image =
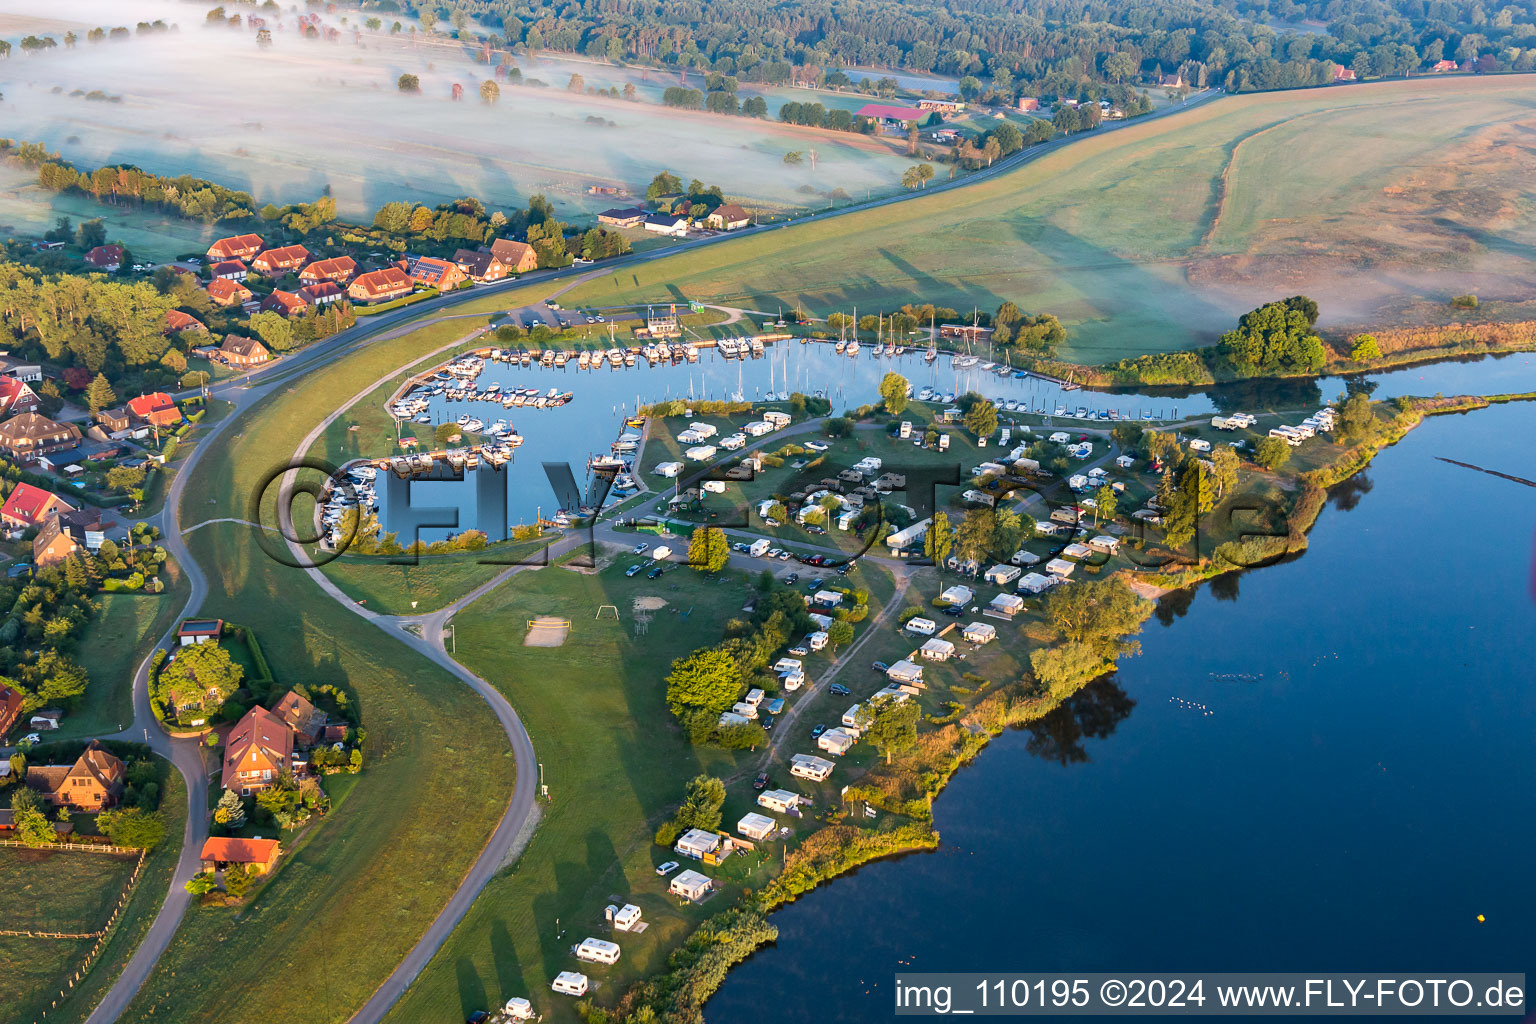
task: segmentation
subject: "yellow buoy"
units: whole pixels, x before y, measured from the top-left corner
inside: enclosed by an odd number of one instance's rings
[[[1484,915],[1480,914],[1476,916],[1479,923],[1485,923],[1485,919]]]

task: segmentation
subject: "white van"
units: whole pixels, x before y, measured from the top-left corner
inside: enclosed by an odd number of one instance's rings
[[[551,989],[558,993],[579,997],[585,995],[588,990],[588,980],[585,975],[575,972],[560,972],[551,984]]]
[[[613,964],[619,961],[621,949],[616,943],[596,938],[588,937],[572,950],[578,959],[590,962],[605,964]]]

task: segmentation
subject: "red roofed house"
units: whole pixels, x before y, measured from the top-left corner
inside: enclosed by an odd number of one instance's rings
[[[1334,64],[1333,78],[1334,82],[1355,81],[1357,76],[1353,70],[1341,64]]]
[[[213,265],[210,272],[213,279],[218,280],[244,281],[248,274],[248,269],[244,263],[238,260],[222,261]]]
[[[308,700],[294,691],[290,691],[274,706],[273,713],[283,720],[294,732],[302,744],[311,745],[318,741],[324,734],[327,723],[327,714],[318,709]]]
[[[487,250],[475,250],[459,249],[454,256],[454,261],[464,273],[477,282],[489,282],[502,279],[507,275],[509,268],[498,259],[495,254]]]
[[[1025,97],[1019,99],[1017,107],[1020,112],[1030,112],[1037,111],[1041,108],[1037,97]]]
[[[180,310],[173,309],[166,312],[163,332],[167,334],[188,330],[194,330],[207,331],[206,325],[196,318]]]
[[[317,306],[328,304],[344,298],[346,293],[340,285],[333,281],[320,281],[300,288],[297,296],[307,304]]]
[[[5,685],[0,685],[0,741],[4,738],[5,734],[12,728],[21,714],[24,699],[19,691]]]
[[[287,316],[293,316],[303,313],[305,304],[301,297],[295,293],[278,290],[273,290],[261,303],[260,307],[261,311],[275,311]]]
[[[0,509],[0,521],[7,526],[22,529],[41,525],[50,517],[60,512],[73,510],[73,506],[51,492],[24,482],[18,482]]]
[[[531,245],[509,239],[496,239],[492,244],[489,251],[511,271],[519,274],[528,272],[537,268],[537,254]]]
[[[706,217],[706,226],[719,230],[735,230],[746,226],[751,223],[751,216],[740,205],[728,203],[717,208]]]
[[[120,269],[125,251],[121,245],[110,244],[94,247],[84,255],[85,262],[94,268],[109,272],[115,272]]]
[[[35,411],[40,407],[40,400],[28,384],[14,377],[0,375],[0,417]]]
[[[215,871],[231,865],[241,864],[258,873],[264,874],[270,871],[280,856],[281,849],[279,840],[269,839],[230,837],[209,837],[203,846],[200,855],[204,870]]]
[[[249,260],[263,250],[263,242],[260,236],[255,234],[246,234],[217,240],[207,251],[207,257],[210,261]]]
[[[356,274],[357,264],[351,257],[343,256],[316,261],[304,268],[300,274],[301,283],[308,284],[329,281],[344,285]]]
[[[227,336],[217,352],[217,357],[228,365],[236,367],[245,367],[263,364],[271,360],[271,354],[261,341],[231,334]]]
[[[394,266],[362,274],[353,281],[348,289],[348,294],[354,301],[373,302],[389,300],[410,294],[414,290],[415,282],[402,270]]]
[[[246,713],[228,734],[221,780],[224,789],[232,789],[246,796],[275,785],[283,772],[292,770],[294,732],[282,719],[258,705]]]
[[[1455,60],[1442,59],[1432,66],[1431,71],[1438,73],[1458,71],[1459,66]]]
[[[235,281],[223,279],[217,279],[209,282],[207,291],[212,301],[218,305],[228,307],[241,305],[253,297],[253,293],[243,285]]]
[[[251,268],[269,276],[299,270],[308,262],[310,254],[306,247],[299,244],[263,251],[251,261]]]
[[[896,105],[871,103],[865,105],[856,112],[856,116],[878,121],[888,127],[902,128],[911,123],[919,122],[928,116],[928,112],[917,108]]]
[[[179,409],[168,395],[162,392],[155,392],[132,399],[126,403],[127,412],[136,420],[157,427],[165,427],[172,426],[180,422],[182,417]]]
[[[418,257],[409,263],[406,269],[412,280],[424,286],[436,288],[440,291],[451,291],[467,278],[465,272],[455,263],[446,260],[430,257]]]
[[[97,811],[111,807],[123,790],[126,772],[122,761],[101,747],[98,741],[93,740],[73,765],[44,765],[27,768],[26,783],[55,806],[65,806],[78,811]]]

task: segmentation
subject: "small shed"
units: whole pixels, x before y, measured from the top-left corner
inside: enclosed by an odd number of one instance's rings
[[[698,872],[691,870],[683,870],[674,876],[669,884],[669,892],[693,902],[700,901],[709,895],[713,888],[712,880]]]
[[[749,812],[738,821],[737,830],[740,834],[754,840],[764,840],[773,834],[777,827],[776,822],[770,817],[754,812]]]
[[[969,642],[985,645],[995,639],[997,635],[997,630],[992,624],[980,622],[971,622],[962,631],[962,637]]]

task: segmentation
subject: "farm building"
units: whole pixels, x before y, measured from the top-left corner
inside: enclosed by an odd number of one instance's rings
[[[215,871],[238,863],[259,874],[266,874],[274,866],[282,851],[278,840],[256,838],[252,839],[237,837],[210,837],[201,848],[200,857],[204,870]]]

